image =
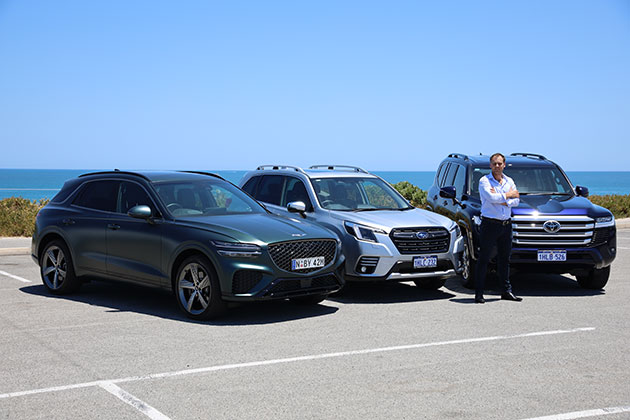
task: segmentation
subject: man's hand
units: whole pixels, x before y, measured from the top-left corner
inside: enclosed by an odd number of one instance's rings
[[[505,194],[506,198],[509,199],[516,198],[520,198],[520,195],[517,189],[515,188],[513,188]]]
[[[496,193],[496,191],[494,187],[491,187],[490,190],[491,193]]]

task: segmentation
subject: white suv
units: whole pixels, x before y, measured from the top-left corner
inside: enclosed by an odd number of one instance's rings
[[[301,217],[334,231],[339,236],[346,259],[344,276],[347,281],[377,280],[400,281],[414,281],[417,286],[428,289],[442,288],[446,279],[457,275],[462,269],[463,240],[459,229],[455,223],[444,216],[414,207],[383,179],[357,167],[333,165],[317,165],[305,170],[297,167],[280,165],[264,165],[246,174],[239,184],[241,188],[262,203],[272,212],[286,216],[295,217],[298,213]]]

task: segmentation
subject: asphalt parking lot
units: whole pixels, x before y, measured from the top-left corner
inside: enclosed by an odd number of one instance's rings
[[[460,279],[452,279],[438,292],[425,292],[409,284],[361,285],[310,308],[282,302],[235,306],[222,321],[202,323],[182,317],[169,293],[121,284],[89,283],[78,294],[61,297],[47,295],[40,281],[37,267],[28,255],[0,255],[0,354],[0,418],[23,419],[113,418],[117,419],[324,418],[390,418],[499,419],[630,418],[630,330],[628,326],[630,311],[630,229],[618,230],[618,253],[606,291],[582,290],[571,276],[520,275],[513,279],[514,291],[525,299],[519,303],[498,300],[498,293],[486,293],[486,305],[473,304],[474,293],[460,286]]]

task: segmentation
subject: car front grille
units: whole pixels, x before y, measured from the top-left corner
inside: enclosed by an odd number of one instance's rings
[[[259,283],[262,278],[263,274],[259,271],[251,270],[239,270],[233,275],[232,290],[232,294],[242,294],[246,293],[251,289],[257,284]]]
[[[337,242],[332,239],[323,239],[321,240],[305,240],[284,242],[271,244],[268,246],[271,257],[275,265],[279,268],[285,271],[297,273],[308,273],[320,270],[324,267],[295,270],[291,269],[292,260],[304,258],[321,257],[325,257],[325,267],[329,265],[335,260],[337,248]]]
[[[271,287],[263,291],[263,296],[272,297],[287,297],[296,295],[313,294],[318,292],[325,293],[337,290],[341,284],[334,274],[329,274],[327,275],[313,278],[293,279],[279,279],[274,282]]]
[[[391,231],[390,237],[401,254],[416,254],[439,253],[443,253],[448,251],[450,244],[450,236],[447,230],[443,228],[431,227],[421,227],[417,228],[396,228]]]
[[[513,236],[513,245],[517,247],[532,246],[545,246],[578,247],[590,244],[594,238],[594,220],[587,216],[565,216],[541,215],[535,216],[517,215],[512,218]],[[555,225],[557,221],[557,229],[554,233],[545,230],[545,224]]]
[[[612,227],[607,228],[595,229],[592,242],[594,245],[598,245],[608,243],[616,228]]]

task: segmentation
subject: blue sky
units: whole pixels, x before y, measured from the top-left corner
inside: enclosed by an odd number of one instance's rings
[[[626,1],[347,1],[38,1],[0,0],[0,168],[249,169],[261,164],[278,163],[304,166],[326,163],[358,165],[371,170],[432,171],[449,152],[481,153],[525,151],[547,155],[568,170],[630,170],[630,2]]]

